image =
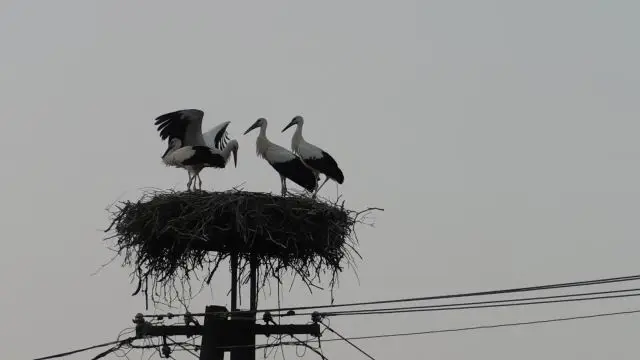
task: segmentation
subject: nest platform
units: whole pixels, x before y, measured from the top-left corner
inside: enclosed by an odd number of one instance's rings
[[[232,190],[224,192],[181,192],[162,190],[147,191],[138,201],[125,201],[115,204],[110,227],[106,231],[112,234],[107,238],[114,241],[113,250],[124,257],[124,264],[134,268],[132,275],[139,281],[134,295],[139,292],[143,284],[152,280],[153,293],[158,295],[158,288],[176,290],[176,282],[183,283],[204,270],[203,284],[208,284],[222,261],[233,254],[238,256],[241,277],[253,256],[259,261],[259,281],[262,285],[272,277],[279,281],[282,272],[291,271],[309,287],[318,287],[323,274],[329,274],[331,288],[345,265],[352,264],[357,256],[355,226],[362,216],[373,209],[356,212],[345,209],[343,205],[301,196],[279,196],[270,194]]]

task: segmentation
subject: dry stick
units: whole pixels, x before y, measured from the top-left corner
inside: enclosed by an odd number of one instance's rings
[[[107,238],[116,240],[115,251],[125,257],[125,264],[135,265],[140,273],[131,274],[141,280],[152,279],[152,301],[157,296],[166,296],[176,289],[171,284],[180,279],[188,281],[195,270],[203,268],[208,263],[208,282],[226,257],[226,243],[236,237],[248,238],[255,237],[260,239],[254,244],[247,244],[248,249],[258,250],[266,271],[262,274],[261,287],[265,287],[271,277],[280,283],[282,273],[290,270],[301,278],[310,291],[319,287],[321,276],[329,270],[332,288],[337,282],[337,275],[343,270],[342,261],[346,261],[348,266],[356,265],[354,253],[361,258],[355,247],[357,243],[356,224],[360,224],[369,212],[383,209],[371,208],[356,212],[344,209],[344,202],[314,201],[305,197],[282,197],[261,193],[247,193],[236,189],[222,193],[161,191],[155,190],[146,192],[140,200],[122,202],[114,207],[112,222],[108,230],[116,234]],[[317,237],[311,231],[320,231],[328,234]],[[299,235],[300,229],[318,228]],[[212,251],[223,251],[213,255]],[[272,231],[271,236],[264,235]]]

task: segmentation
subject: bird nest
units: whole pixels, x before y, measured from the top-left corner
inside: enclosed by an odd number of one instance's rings
[[[320,283],[323,274],[329,274],[332,289],[345,265],[354,264],[355,256],[359,257],[355,227],[373,210],[383,210],[372,208],[357,212],[345,209],[343,204],[299,196],[277,196],[269,194],[232,190],[224,192],[183,192],[152,190],[146,192],[138,201],[122,201],[111,209],[112,221],[106,232],[111,234],[107,239],[114,240],[113,250],[124,257],[124,265],[133,267],[132,278],[138,283],[134,296],[144,287],[144,293],[156,303],[160,296],[165,304],[177,298],[182,302],[186,283],[191,296],[190,279],[194,277],[201,281],[202,288],[209,283],[223,261],[234,253],[238,257],[239,277],[242,281],[248,281],[248,265],[253,255],[259,266],[258,286],[262,287],[272,278],[281,283],[281,274],[290,271],[310,288],[321,288]]]

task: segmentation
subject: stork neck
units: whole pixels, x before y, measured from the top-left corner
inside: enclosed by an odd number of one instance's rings
[[[256,141],[256,151],[258,156],[264,158],[270,143],[266,136],[266,126],[261,126],[259,135],[257,136]]]
[[[292,140],[292,149],[294,152],[298,152],[300,144],[304,139],[303,140],[302,132],[302,128],[303,124],[298,123],[296,126],[296,129],[293,135]]]
[[[229,158],[231,152],[231,148],[232,148],[230,143],[228,143],[223,149],[221,152],[221,154],[225,161],[227,161]]]
[[[181,147],[181,144],[171,144],[165,152],[162,157],[164,159],[170,155],[174,152],[179,148]]]

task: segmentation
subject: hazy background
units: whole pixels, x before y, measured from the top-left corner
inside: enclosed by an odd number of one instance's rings
[[[279,133],[295,114],[305,115],[305,138],[332,153],[347,176],[341,190],[349,208],[380,206],[386,211],[376,216],[376,228],[361,227],[360,284],[351,272],[345,274],[335,295],[337,303],[499,288],[637,274],[640,199],[639,86],[640,80],[639,3],[628,1],[286,1],[202,2],[60,1],[4,1],[0,6],[0,130],[4,167],[0,182],[3,249],[0,254],[1,312],[0,348],[5,359],[33,358],[113,340],[137,312],[144,311],[144,298],[129,296],[134,288],[119,260],[95,276],[90,275],[113,256],[101,240],[109,219],[105,207],[117,199],[137,199],[143,187],[186,188],[185,171],[164,167],[159,159],[166,146],[157,135],[152,119],[162,113],[192,106],[205,110],[204,129],[229,119],[231,135],[240,141],[238,169],[203,170],[204,188],[225,189],[244,182],[246,190],[279,191],[279,176],[255,154],[255,134],[241,135],[259,116],[269,119],[268,137],[288,148],[292,133]],[[377,358],[500,359],[636,359],[640,317],[625,316],[514,328],[362,341],[357,343]],[[640,300],[627,299],[562,305],[334,319],[331,326],[349,336],[437,329],[635,309],[640,308]],[[228,279],[222,275],[214,280],[214,300],[208,291],[191,303],[191,311],[202,311],[208,303],[227,304]],[[284,292],[283,306],[328,303],[329,292],[309,295],[299,282],[291,293]],[[322,345],[329,359],[357,359],[363,356],[343,342]],[[260,306],[274,306],[276,293],[260,299]],[[335,198],[335,185],[329,182],[321,193]],[[68,358],[88,359],[100,350]]]

